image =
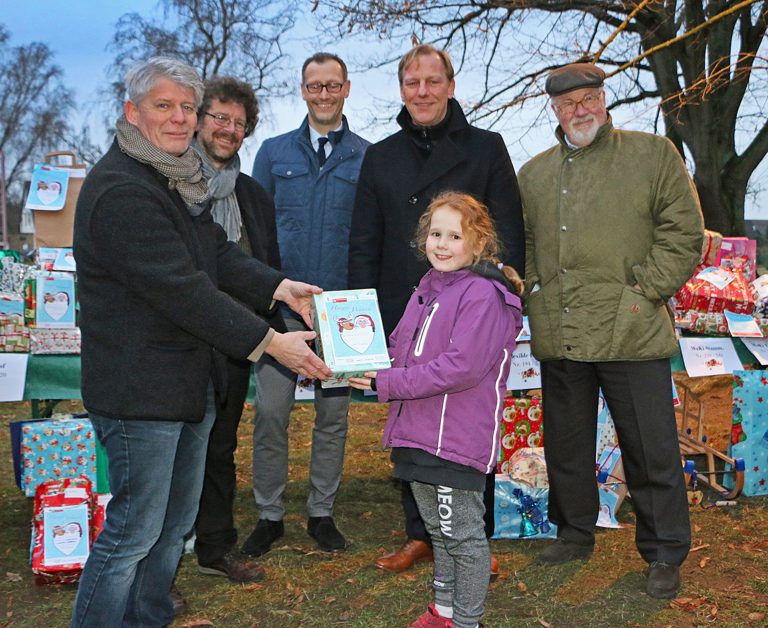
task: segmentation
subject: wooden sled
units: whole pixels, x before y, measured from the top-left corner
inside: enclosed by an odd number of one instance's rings
[[[683,459],[686,485],[690,483],[691,477],[696,473],[696,479],[720,494],[722,500],[734,500],[743,490],[745,464],[742,458],[733,458],[706,444],[706,438],[703,434],[703,422],[704,408],[699,398],[686,385],[678,384],[677,388],[681,403],[675,409],[677,420],[680,451]],[[734,487],[730,489],[724,487],[718,478],[726,474],[734,474]],[[688,458],[692,456],[699,456],[704,458],[706,469],[696,469],[694,461]],[[730,470],[716,469],[716,459],[730,466]]]

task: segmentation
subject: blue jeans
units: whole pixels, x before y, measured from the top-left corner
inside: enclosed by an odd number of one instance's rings
[[[72,628],[162,627],[171,623],[173,616],[169,593],[183,548],[183,537],[193,528],[201,492],[209,433],[215,419],[214,391],[212,385],[208,389],[207,407],[202,422],[119,420],[91,414],[96,433],[108,456],[110,486],[113,496],[108,505],[105,526],[94,544],[80,580],[71,624]]]

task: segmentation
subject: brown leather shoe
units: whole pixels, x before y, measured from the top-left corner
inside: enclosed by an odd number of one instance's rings
[[[392,572],[398,573],[406,570],[412,567],[415,562],[422,561],[433,561],[433,555],[432,547],[427,543],[423,541],[413,539],[409,539],[399,550],[381,557],[375,561],[376,567]]]
[[[255,561],[244,555],[229,552],[221,558],[208,565],[198,564],[198,572],[203,575],[222,576],[228,577],[230,581],[238,583],[247,583],[259,581],[264,578],[265,574],[263,567]]]
[[[493,555],[491,555],[490,572],[490,581],[493,582],[499,577],[500,571],[500,565],[498,559]]]

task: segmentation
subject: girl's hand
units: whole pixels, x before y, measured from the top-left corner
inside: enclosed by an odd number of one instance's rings
[[[372,382],[376,377],[376,372],[370,371],[372,372],[365,372],[363,377],[356,378],[352,377],[348,379],[351,387],[361,390],[373,390]]]

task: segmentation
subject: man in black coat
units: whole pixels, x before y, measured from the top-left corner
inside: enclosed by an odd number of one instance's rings
[[[237,243],[243,251],[276,269],[280,268],[274,204],[270,195],[253,179],[240,171],[238,152],[244,139],[251,135],[258,121],[258,103],[252,87],[230,76],[215,76],[206,81],[202,104],[198,112],[198,125],[194,147],[202,157],[203,167],[211,194],[211,212],[214,220],[224,228],[230,241]],[[237,531],[234,526],[233,511],[236,483],[234,454],[237,444],[237,433],[251,377],[251,361],[230,357],[227,361],[227,394],[216,396],[216,420],[210,433],[203,486],[195,529],[196,537],[195,547],[200,573],[205,575],[224,576],[235,582],[251,582],[261,579],[264,573],[258,563],[233,550],[237,542]],[[282,332],[286,331],[280,317],[276,315],[266,319],[270,326]]]
[[[501,135],[470,126],[454,96],[455,83],[453,67],[448,53],[428,45],[418,45],[402,57],[398,70],[401,98],[405,104],[397,118],[401,130],[368,148],[360,175],[352,221],[349,256],[349,283],[351,288],[376,288],[386,333],[391,333],[402,315],[412,291],[428,268],[428,264],[417,256],[415,237],[417,221],[434,197],[442,191],[455,190],[471,194],[487,205],[494,220],[502,247],[501,260],[522,274],[524,270],[524,231],[521,205],[515,172]],[[416,560],[432,559],[429,538],[407,483],[403,483],[403,502],[408,540],[401,549],[376,560],[377,567],[391,571],[408,569]],[[493,511],[486,512],[487,532],[492,533]],[[492,475],[486,493],[492,505]]]
[[[278,299],[309,318],[311,295],[320,289],[286,279],[281,273],[244,254],[212,218],[208,190],[199,155],[190,147],[204,88],[194,68],[174,59],[153,58],[132,68],[126,80],[128,98],[124,116],[118,120],[116,142],[86,178],[79,197],[75,220],[74,251],[77,260],[81,311],[83,400],[109,460],[110,501],[104,528],[94,544],[80,580],[72,620],[72,627],[168,625],[173,617],[169,593],[186,535],[194,524],[200,496],[209,433],[215,417],[215,396],[227,394],[226,355],[253,361],[266,352],[287,366],[310,377],[327,378],[331,373],[306,345],[314,332],[278,333],[254,313],[270,314]]]

